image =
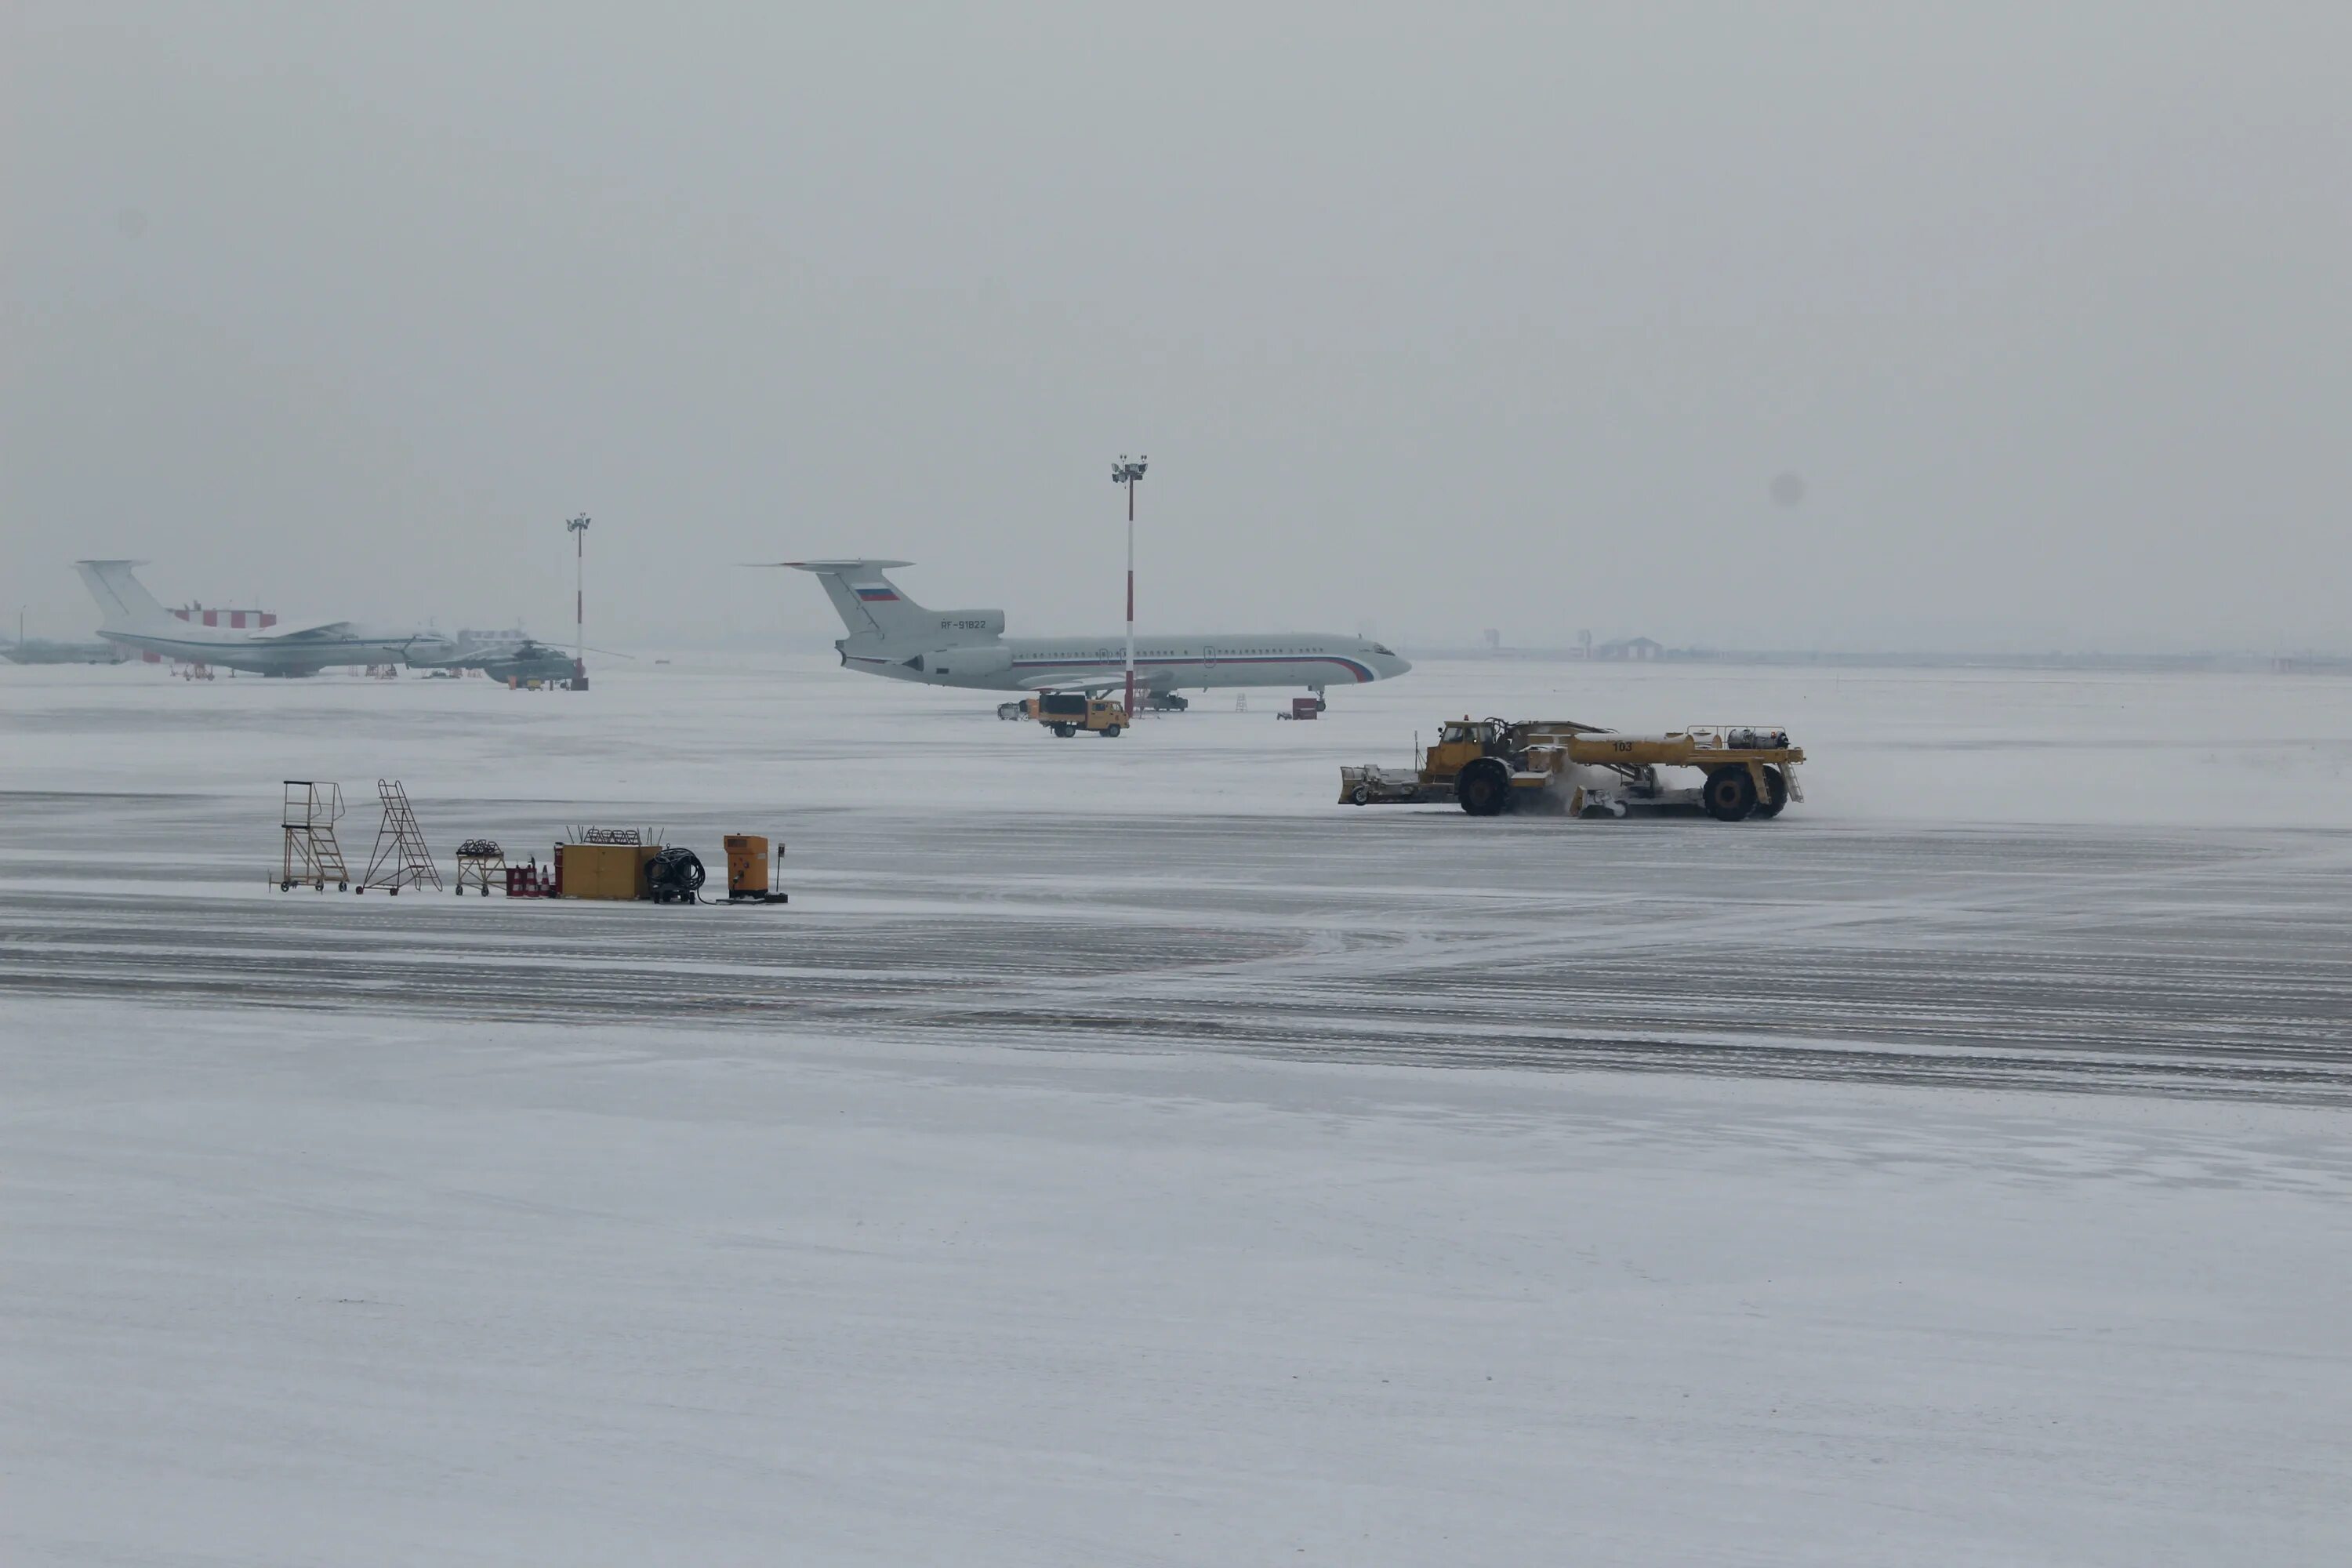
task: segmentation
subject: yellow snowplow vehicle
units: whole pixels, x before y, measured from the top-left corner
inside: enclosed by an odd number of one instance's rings
[[[1085,730],[1108,738],[1117,738],[1129,724],[1128,712],[1120,702],[1080,693],[1042,693],[1035,699],[1037,721],[1059,737],[1067,738]]]
[[[1727,823],[1778,816],[1790,800],[1803,800],[1795,770],[1806,758],[1780,727],[1755,725],[1696,726],[1661,733],[1623,733],[1572,721],[1475,720],[1446,721],[1413,771],[1395,771],[1374,764],[1341,768],[1341,805],[1415,804],[1454,800],[1470,816],[1493,816],[1521,809],[1624,816],[1633,811],[1698,807]],[[1696,784],[1685,784],[1665,770],[1692,770],[1701,775]]]

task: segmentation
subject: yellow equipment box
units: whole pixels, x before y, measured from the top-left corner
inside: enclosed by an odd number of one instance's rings
[[[723,842],[728,862],[728,892],[730,897],[764,895],[769,889],[768,853],[770,841],[763,836],[734,834],[724,836]]]
[[[557,884],[560,897],[597,900],[640,900],[650,897],[644,867],[663,847],[659,845],[616,845],[573,843],[555,846]]]
[[[728,862],[728,902],[735,904],[782,904],[789,902],[788,894],[772,889],[770,838],[759,835],[731,834],[722,837]],[[780,873],[784,847],[778,844],[774,849],[775,870]]]

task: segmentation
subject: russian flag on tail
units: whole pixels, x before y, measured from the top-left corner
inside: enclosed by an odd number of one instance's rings
[[[899,596],[889,585],[855,585],[855,591],[860,601],[866,602],[898,602]]]

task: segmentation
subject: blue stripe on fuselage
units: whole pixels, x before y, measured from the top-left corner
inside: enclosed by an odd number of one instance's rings
[[[1137,668],[1197,666],[1211,668],[1232,666],[1326,662],[1338,664],[1349,671],[1360,683],[1368,683],[1379,679],[1367,666],[1356,660],[1335,655],[1286,655],[1207,658],[1137,658]],[[1124,662],[1118,658],[1093,657],[1015,660],[1013,667],[1016,671],[1062,668],[1121,669]]]
[[[101,638],[134,645],[161,644],[223,652],[263,654],[284,652],[330,651],[340,648],[367,647],[389,649],[397,648],[412,639],[350,638],[325,640],[237,642],[173,638],[136,632],[101,632]]]

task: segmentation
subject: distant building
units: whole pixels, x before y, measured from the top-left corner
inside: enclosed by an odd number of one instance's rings
[[[1644,637],[1610,640],[1594,647],[1588,657],[1605,661],[1644,661],[1656,659],[1664,650],[1663,644]]]
[[[0,658],[17,664],[113,664],[126,661],[131,656],[118,646],[106,642],[64,642],[41,639],[21,639],[12,644],[0,644]]]

